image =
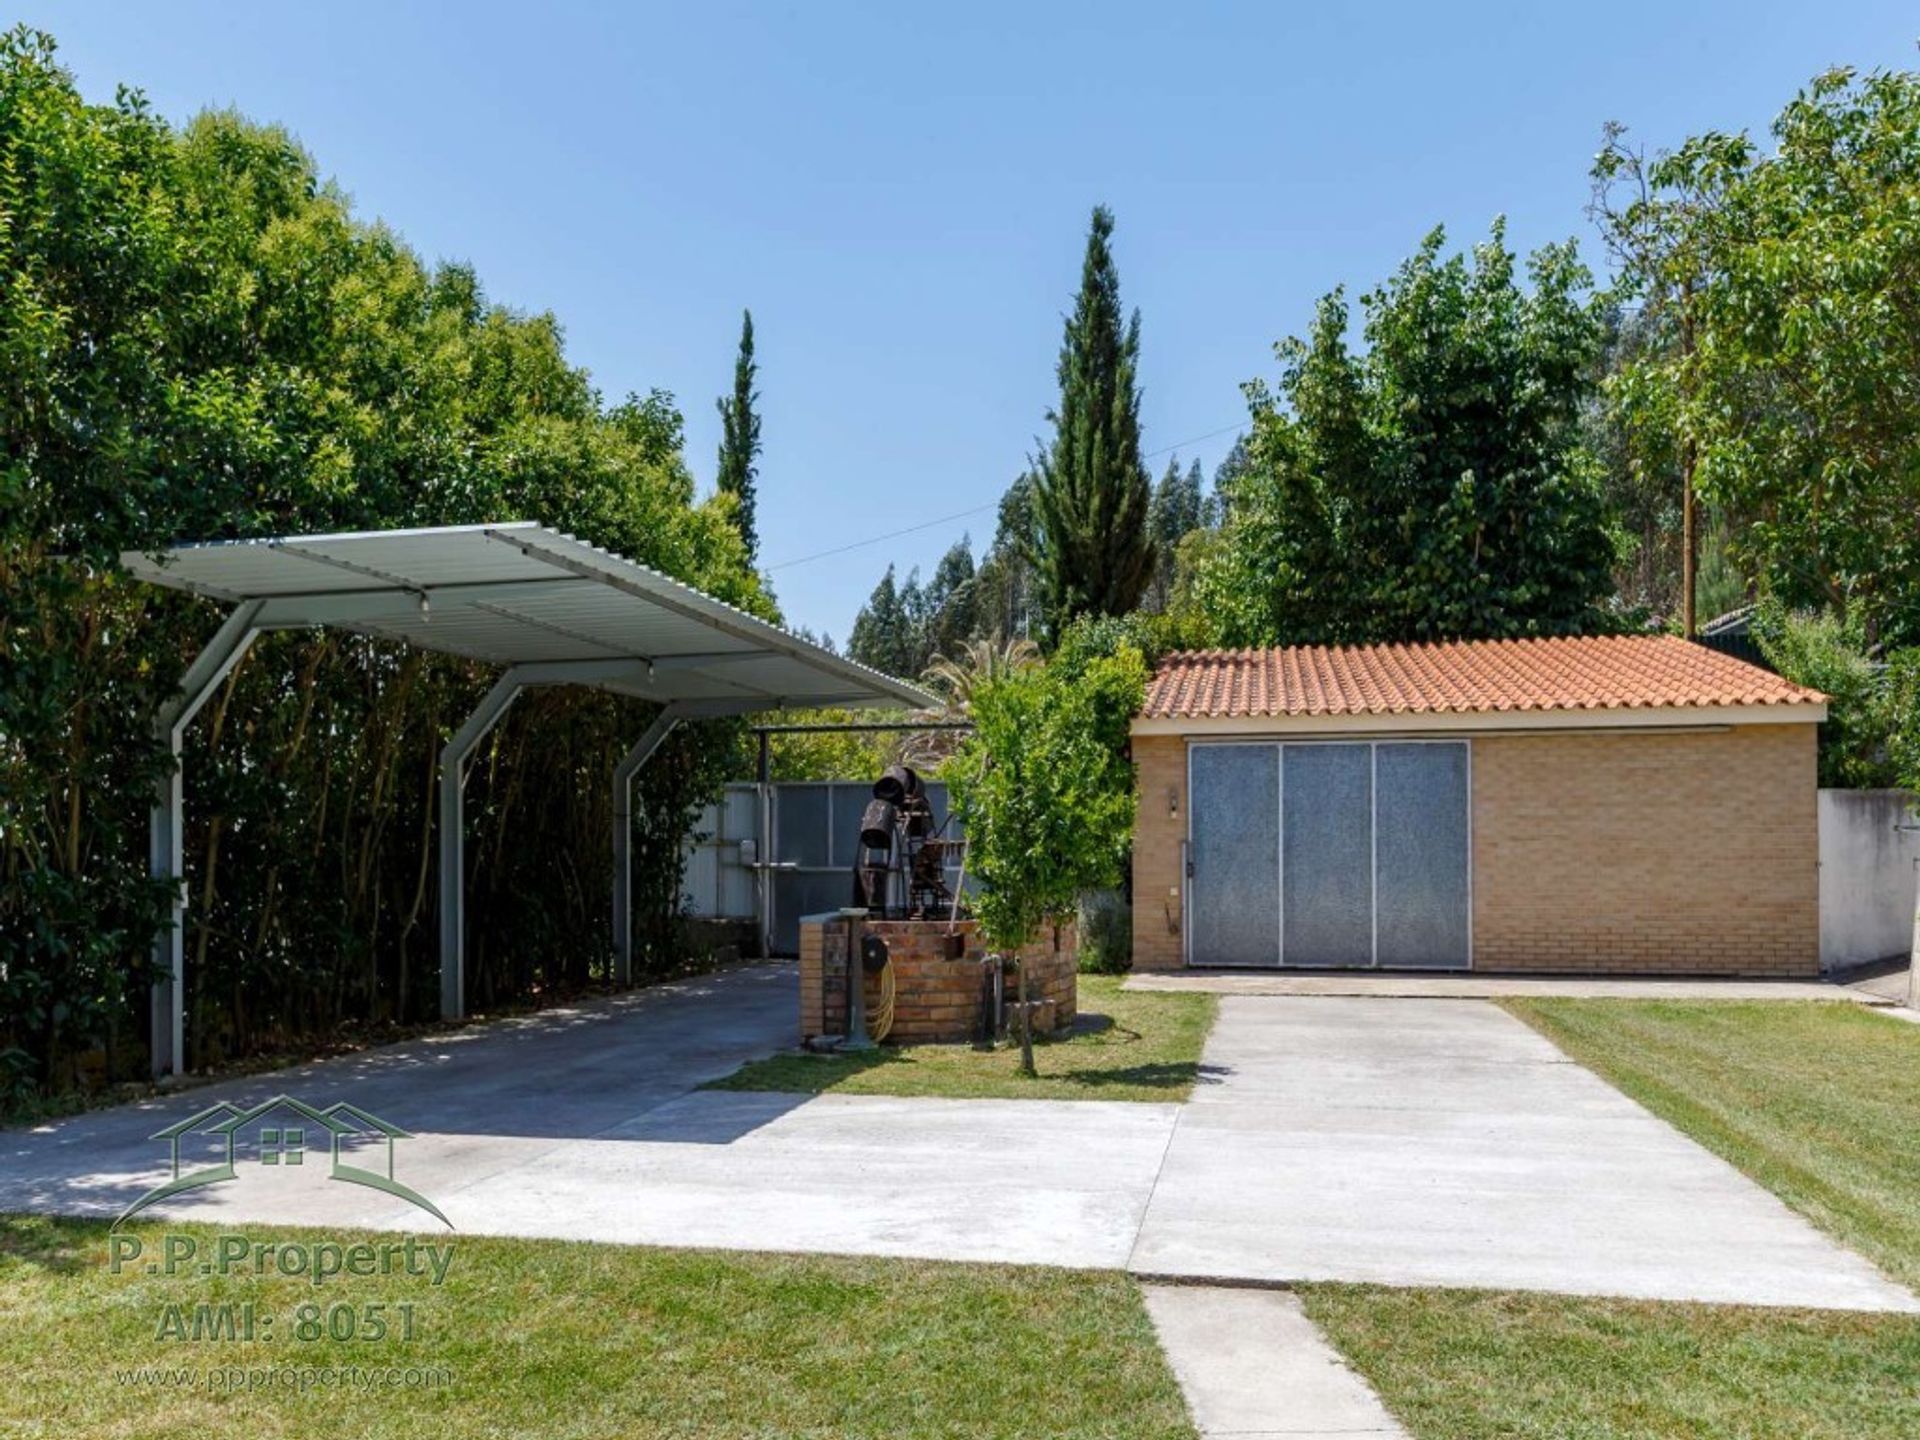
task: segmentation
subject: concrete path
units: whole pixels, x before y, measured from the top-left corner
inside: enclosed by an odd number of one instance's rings
[[[1208,1077],[1181,1115],[1130,1264],[1142,1275],[1277,1282],[1324,1280],[1542,1290],[1566,1293],[1849,1309],[1920,1310],[1913,1296],[1811,1227],[1762,1189],[1571,1060],[1537,1033],[1493,1005],[1472,1001],[1229,997],[1204,1054]]]
[[[1182,1388],[1202,1440],[1353,1440],[1357,1437],[1406,1437],[1367,1382],[1345,1363],[1306,1316],[1296,1295],[1270,1290],[1158,1285],[1145,1287],[1146,1304],[1164,1352]]]
[[[248,1105],[282,1090],[319,1104],[346,1099],[414,1133],[396,1147],[396,1176],[440,1206],[460,1231],[630,1242],[1133,1268],[1144,1275],[1275,1283],[1319,1279],[1504,1287],[1766,1304],[1913,1309],[1914,1299],[1497,1008],[1481,1002],[1228,997],[1204,1058],[1204,1079],[1190,1105],[699,1092],[694,1086],[790,1042],[794,1000],[790,967],[755,967],[82,1116],[0,1138],[0,1209],[112,1216],[167,1175],[166,1147],[153,1132],[220,1099]],[[150,1213],[197,1219],[431,1229],[432,1219],[373,1189],[327,1181],[321,1164],[286,1169],[242,1163],[238,1178],[182,1197]]]
[[[1135,974],[1124,983],[1127,990],[1194,992],[1247,996],[1462,999],[1495,999],[1503,997],[1827,1001],[1889,1006],[1899,1002],[1881,986],[1846,986],[1815,980],[1662,979],[1615,977],[1517,977],[1459,974],[1184,971],[1174,974]]]

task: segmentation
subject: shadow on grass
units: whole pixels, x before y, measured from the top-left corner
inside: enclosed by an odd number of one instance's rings
[[[16,1264],[60,1275],[72,1275],[88,1267],[84,1249],[103,1239],[107,1229],[105,1222],[66,1220],[56,1221],[47,1217],[28,1215],[0,1215],[0,1267]]]
[[[1201,1084],[1218,1084],[1226,1072],[1224,1067],[1202,1065],[1198,1062],[1159,1062],[1118,1069],[1087,1069],[1043,1070],[1040,1078],[1062,1081],[1094,1089],[1116,1086],[1177,1091]]]

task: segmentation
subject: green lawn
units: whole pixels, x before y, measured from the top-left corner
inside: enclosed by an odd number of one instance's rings
[[[1080,1026],[1070,1038],[1036,1044],[1037,1079],[1020,1075],[1016,1045],[981,1053],[965,1045],[884,1046],[874,1051],[848,1055],[787,1054],[751,1064],[718,1082],[712,1088],[811,1093],[828,1092],[910,1096],[1177,1101],[1187,1098],[1198,1076],[1201,1049],[1218,1007],[1213,995],[1125,991],[1120,976],[1079,976]]]
[[[456,1249],[443,1286],[397,1276],[338,1279],[151,1277],[137,1265],[109,1274],[104,1225],[0,1217],[0,1434],[54,1437],[513,1436],[732,1437],[1082,1437],[1190,1440],[1194,1433],[1132,1281],[1117,1273],[670,1250],[424,1235]],[[141,1367],[281,1367],[285,1377],[345,1365],[415,1368],[436,1383],[388,1388],[336,1383],[301,1392],[209,1393],[207,1386],[128,1381]],[[306,1303],[368,1305],[417,1304],[415,1340],[296,1339],[297,1308]],[[271,1340],[156,1340],[165,1304],[231,1301],[276,1316]],[[400,1237],[236,1227],[134,1225],[125,1229],[155,1248],[163,1235],[246,1234],[257,1240],[391,1243]]]
[[[1419,1440],[1896,1440],[1920,1436],[1920,1321],[1898,1317],[1600,1300],[1528,1294],[1315,1286],[1302,1289],[1308,1313]]]
[[[1827,1232],[1873,1259],[1890,1275],[1911,1287],[1920,1285],[1920,1028],[1851,1003],[1568,1000],[1506,1001],[1509,1009],[1637,1101],[1737,1167]]]

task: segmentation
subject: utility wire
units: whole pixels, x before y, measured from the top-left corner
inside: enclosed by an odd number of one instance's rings
[[[786,569],[839,555],[944,525],[997,509],[1000,501],[996,500],[941,517],[855,541],[829,549],[790,559],[766,567],[768,572]],[[1199,435],[1142,455],[1143,462],[1244,428],[1243,421]]]

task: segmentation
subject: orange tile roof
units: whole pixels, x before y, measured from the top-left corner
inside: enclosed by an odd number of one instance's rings
[[[1743,661],[1671,635],[1635,635],[1331,647],[1314,646],[1173,653],[1162,658],[1148,687],[1143,719],[1384,714],[1423,714],[1821,703],[1826,697]]]

